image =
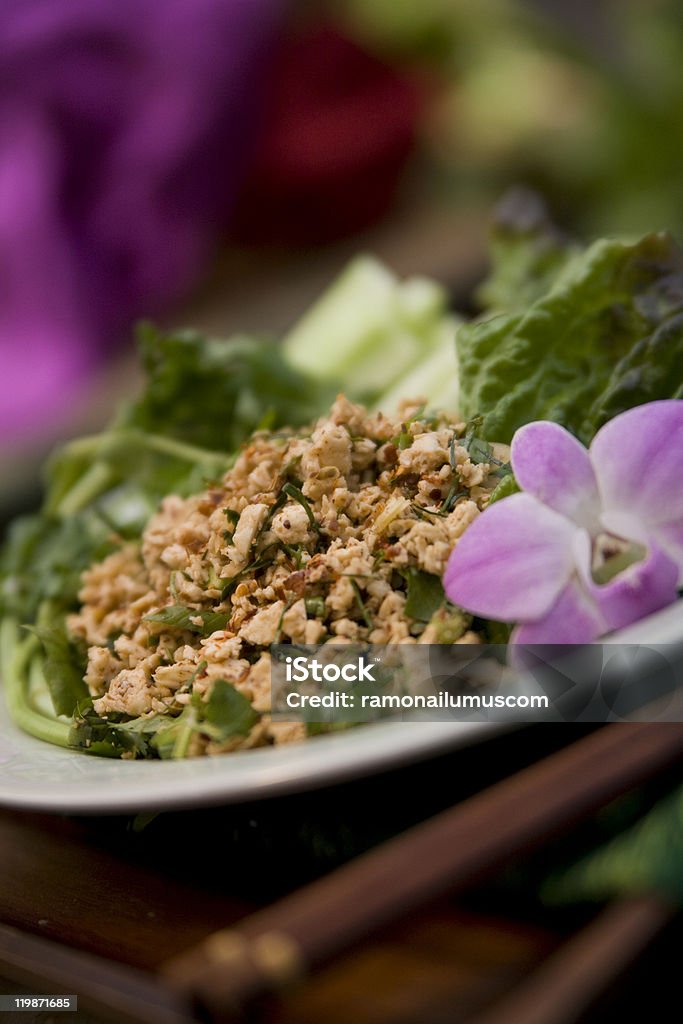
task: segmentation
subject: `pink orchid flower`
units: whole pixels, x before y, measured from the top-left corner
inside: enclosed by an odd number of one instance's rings
[[[511,465],[522,492],[495,503],[469,527],[452,552],[443,578],[449,600],[482,617],[516,623],[510,642],[524,644],[585,643],[627,625],[673,602],[683,584],[683,400],[662,400],[643,405],[619,415],[600,429],[588,450],[560,425],[540,420],[518,429],[512,441]]]

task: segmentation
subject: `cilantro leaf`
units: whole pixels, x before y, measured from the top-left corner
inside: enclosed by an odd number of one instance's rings
[[[91,698],[80,702],[74,713],[69,738],[69,746],[100,756],[119,757],[123,754],[132,755],[136,758],[153,758],[157,756],[154,744],[155,736],[168,725],[168,720],[159,715],[143,716],[131,719],[124,715],[116,713],[110,713],[105,716],[98,715],[93,707]]]

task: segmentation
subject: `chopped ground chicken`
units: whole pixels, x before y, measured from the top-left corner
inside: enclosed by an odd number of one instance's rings
[[[341,397],[308,434],[257,432],[220,483],[189,499],[169,495],[148,524],[140,544],[127,544],[83,574],[80,612],[69,619],[70,632],[88,645],[87,681],[98,715],[178,714],[195,693],[206,700],[218,678],[233,684],[262,716],[250,733],[221,743],[194,736],[191,754],[206,754],[304,738],[305,726],[270,722],[270,645],[275,641],[312,644],[357,641],[374,643],[479,642],[466,617],[454,633],[452,614],[444,634],[438,625],[449,613],[444,607],[429,624],[410,618],[405,611],[408,574],[418,571],[441,576],[450,552],[463,532],[485,506],[496,481],[489,464],[470,461],[463,425],[441,416],[425,418],[414,403],[403,406],[399,419],[371,413]],[[171,627],[148,618],[178,604],[190,610],[192,628]],[[212,612],[222,617],[221,627],[205,634],[203,617]]]

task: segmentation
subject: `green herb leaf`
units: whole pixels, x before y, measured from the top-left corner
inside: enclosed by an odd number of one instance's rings
[[[309,503],[301,490],[291,482],[286,482],[283,487],[283,493],[299,503],[305,511],[311,527],[315,532],[319,532],[320,528]]]
[[[240,513],[234,510],[225,507],[224,511],[228,524],[233,529],[224,531],[224,537],[228,545],[232,545],[234,540],[234,534],[240,519]]]
[[[286,361],[281,347],[275,340],[240,336],[225,339],[209,338],[192,331],[165,333],[148,323],[139,326],[138,338],[147,381],[144,395],[129,409],[126,420],[146,431],[159,432],[208,449],[232,452],[248,436],[262,424],[267,413],[271,426],[304,424],[314,418],[333,396],[331,388],[313,381]]]
[[[520,491],[520,489],[515,478],[511,473],[502,478],[493,491],[489,499],[488,507],[490,507],[493,503]]]
[[[69,736],[69,746],[100,756],[121,757],[123,753],[139,758],[148,758],[156,756],[154,741],[156,734],[161,730],[168,727],[168,718],[158,715],[144,716],[132,719],[120,714],[112,713],[105,716],[98,715],[94,710],[91,699],[87,699],[79,704],[74,713],[72,726]]]
[[[228,579],[223,589],[222,595],[222,599],[226,599],[235,589],[239,583],[248,575],[256,573],[261,569],[272,563],[276,553],[280,546],[278,542],[274,542],[266,547],[255,560],[250,563],[241,570],[234,576]]]
[[[373,627],[373,623],[372,618],[365,604],[359,585],[355,579],[351,579],[351,585],[354,591],[357,605],[362,618],[366,626],[370,631]]]
[[[212,727],[210,734],[214,739],[221,741],[237,735],[247,736],[261,716],[252,706],[249,700],[230,683],[220,678],[214,684],[208,701],[203,708],[203,718],[205,723]]]
[[[207,636],[218,630],[224,629],[229,617],[227,612],[213,612],[206,610],[196,610],[180,604],[176,604],[167,607],[156,613],[145,616],[145,621],[161,625],[166,629],[186,630],[203,636]],[[192,622],[197,618],[201,619],[200,623]]]
[[[75,647],[70,641],[66,629],[66,625],[63,623],[52,627],[27,627],[41,642],[44,652],[43,671],[56,714],[71,717],[79,702],[88,698],[88,688],[84,680],[84,665]]]
[[[405,571],[405,576],[407,583],[407,597],[405,607],[405,614],[411,618],[423,622],[429,622],[434,614],[441,608],[445,601],[445,594],[440,578],[432,574],[412,568]]]

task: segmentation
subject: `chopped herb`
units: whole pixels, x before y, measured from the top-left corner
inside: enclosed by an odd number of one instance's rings
[[[431,521],[428,517],[440,517],[444,515],[442,508],[435,510],[424,507],[413,501],[411,505],[412,510],[417,517],[426,521]]]
[[[359,611],[365,623],[366,626],[370,631],[373,627],[373,622],[364,602],[359,585],[358,584],[355,579],[351,579],[351,584],[354,591]]]
[[[449,464],[451,469],[454,474],[457,472],[457,462],[455,453],[455,449],[458,442],[458,436],[454,431],[449,444]]]
[[[319,532],[320,528],[318,524],[308,501],[301,490],[291,482],[286,482],[283,487],[283,492],[288,496],[299,503],[304,509],[312,529],[316,532]]]
[[[452,511],[455,506],[460,499],[468,497],[468,491],[465,489],[459,489],[459,483],[456,482],[452,485],[442,503],[440,510],[441,514],[447,514]]]
[[[223,581],[217,572],[214,565],[210,564],[207,582],[208,589],[216,589],[220,590],[223,585]]]
[[[177,692],[186,692],[191,691],[195,681],[204,671],[209,663],[205,660],[202,660],[187,681],[181,686]]]
[[[377,570],[382,563],[387,560],[387,555],[385,549],[380,549],[376,551],[373,557],[373,570]]]
[[[156,613],[144,617],[144,621],[162,625],[168,629],[186,630],[206,637],[215,631],[224,629],[229,616],[226,612],[213,612],[205,610],[196,610],[180,604],[176,604],[167,607]],[[199,624],[191,620],[200,618]]]
[[[154,714],[131,719],[121,714],[113,713],[102,716],[95,712],[91,699],[87,698],[77,705],[69,735],[69,745],[99,756],[119,757],[123,754],[132,755],[136,758],[146,758],[158,756],[154,742],[156,734],[165,731],[169,728],[168,718]]]
[[[489,499],[489,506],[495,502],[516,493],[520,490],[515,478],[511,473],[503,477],[493,491]]]
[[[228,580],[224,587],[222,594],[222,600],[231,595],[237,586],[248,574],[257,572],[261,569],[272,563],[276,551],[279,547],[278,543],[274,542],[266,547],[257,558],[246,566],[235,575]]]
[[[303,559],[304,549],[302,545],[291,545],[281,542],[281,548],[294,562],[297,568],[300,569],[302,565]]]
[[[240,518],[240,513],[228,508],[224,508],[224,513],[226,516],[228,524],[232,526],[232,531],[224,531],[223,536],[229,546],[234,542],[234,534]]]
[[[410,424],[419,420],[423,415],[425,411],[425,406],[423,403],[406,422],[401,424],[401,432],[391,439],[391,443],[401,450],[405,450],[411,446],[413,442],[413,437],[409,429]]]
[[[289,598],[285,604],[279,618],[276,631],[276,638],[275,643],[281,643],[281,635],[283,627],[284,618],[286,614],[296,601],[298,597],[294,596]]]
[[[305,597],[305,606],[307,614],[316,618],[324,618],[326,610],[325,602],[322,596]]]

